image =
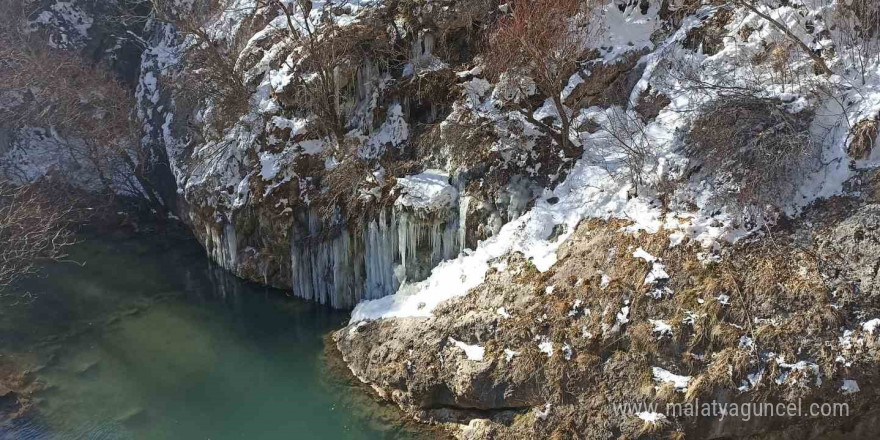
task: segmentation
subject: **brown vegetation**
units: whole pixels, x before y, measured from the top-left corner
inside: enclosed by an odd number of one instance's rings
[[[733,9],[720,9],[709,19],[702,25],[694,28],[689,32],[683,43],[684,47],[692,50],[696,50],[700,49],[705,55],[716,55],[724,46],[724,39],[726,35],[725,27],[730,23],[733,17]]]
[[[801,181],[802,172],[815,165],[818,151],[810,135],[811,115],[807,112],[792,114],[775,101],[746,96],[739,96],[719,99],[704,107],[694,123],[689,136],[688,151],[691,156],[701,161],[703,170],[721,184],[723,193],[744,208],[752,206],[762,210],[768,205],[776,206],[794,195]]]
[[[636,417],[612,413],[609,403],[636,402],[677,403],[736,395],[736,399],[766,401],[803,398],[812,401],[847,401],[854,405],[867,395],[840,395],[840,378],[857,376],[860,384],[874,383],[876,374],[870,362],[875,351],[855,353],[849,369],[835,360],[844,345],[837,336],[863,318],[859,311],[875,309],[874,300],[864,295],[840,295],[834,288],[852,289],[850,282],[824,277],[835,271],[809,250],[802,248],[787,234],[776,235],[774,242],[742,243],[727,249],[724,261],[710,264],[700,259],[701,248],[692,242],[669,248],[669,233],[634,235],[620,232],[627,222],[592,220],[584,222],[559,251],[560,262],[542,274],[520,255],[506,256],[500,269],[489,270],[486,282],[464,297],[441,304],[429,320],[379,320],[343,330],[335,336],[354,373],[380,387],[387,397],[424,419],[450,419],[450,413],[431,409],[451,408],[468,422],[467,408],[491,408],[487,413],[500,433],[533,438],[576,438],[580,432],[596,433],[596,438],[609,437],[611,432],[634,439],[650,430],[683,432],[699,437],[713,421],[694,417],[671,418],[661,426],[646,426]],[[654,285],[643,282],[653,265],[632,255],[639,246],[662,261],[670,279]],[[685,393],[655,379],[651,372],[654,366],[692,378]],[[447,342],[449,337],[485,348],[484,361],[469,361]],[[821,372],[822,384],[816,386],[816,370],[792,371],[780,363],[813,362]],[[737,390],[756,371],[764,374],[744,392]],[[541,341],[553,344],[550,356],[537,347]],[[658,297],[651,291],[668,286],[672,292]],[[535,414],[548,408],[553,408],[537,422]],[[746,431],[758,433],[763,427],[751,424]],[[654,320],[669,326],[659,332]],[[445,386],[449,393],[430,393]],[[509,417],[518,420],[512,424],[503,422]],[[719,431],[732,428],[714,424]],[[496,310],[503,305],[505,317]]]
[[[376,27],[357,24],[342,26],[332,19],[321,19],[316,23],[312,3],[308,1],[299,1],[291,4],[277,0],[259,0],[258,5],[263,8],[280,11],[286,19],[287,31],[291,46],[299,48],[299,55],[290,66],[293,84],[291,92],[298,107],[313,114],[316,119],[313,124],[319,133],[335,142],[337,156],[349,156],[354,152],[346,146],[347,120],[342,104],[347,79],[354,77],[368,57],[383,58],[393,52],[387,35]],[[326,3],[317,16],[329,17],[341,8],[346,7],[344,3]]]
[[[766,21],[781,32],[794,44],[800,47],[802,51],[812,59],[815,64],[818,71],[827,76],[833,75],[833,73],[822,56],[814,51],[790,29],[784,24],[775,19],[767,13],[761,0],[734,0],[733,3],[746,8],[754,13]]]
[[[880,42],[875,38],[880,30],[880,3],[874,0],[853,0],[844,2],[838,2],[832,18],[838,30],[835,34],[837,38],[837,50],[849,58],[862,79],[862,84],[865,84],[868,71],[880,57]]]
[[[242,69],[237,60],[249,36],[236,35],[231,41],[216,37],[208,28],[208,22],[219,7],[216,1],[197,2],[189,9],[179,8],[167,0],[152,0],[153,9],[159,18],[173,24],[176,30],[191,40],[184,54],[180,77],[175,78],[173,87],[177,106],[186,109],[195,109],[206,100],[210,100],[215,107],[211,123],[215,133],[222,136],[223,130],[232,126],[236,120],[246,112],[250,95],[250,91],[244,82]]]
[[[851,132],[848,150],[850,157],[857,160],[861,160],[869,158],[878,139],[878,129],[880,125],[880,116],[864,120],[857,124]]]
[[[579,0],[514,0],[508,3],[510,14],[500,18],[496,28],[490,37],[486,54],[489,70],[497,76],[505,72],[530,77],[541,93],[552,99],[562,127],[557,128],[532,118],[532,108],[521,109],[521,113],[533,124],[553,137],[560,145],[569,157],[579,156],[570,139],[571,117],[561,97],[571,75],[577,71],[577,64],[584,54],[590,34],[588,29],[593,3]],[[522,96],[529,96],[526,91]]]

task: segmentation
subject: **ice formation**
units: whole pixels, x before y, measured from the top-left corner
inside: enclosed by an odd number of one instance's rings
[[[428,275],[432,267],[447,259],[455,257],[459,251],[457,210],[448,210],[448,216],[434,219],[422,219],[418,216],[397,207],[383,211],[377,218],[355,231],[343,228],[336,237],[329,240],[309,240],[308,236],[295,235],[291,246],[293,291],[295,296],[340,308],[352,306],[363,300],[377,299],[395,293],[402,283],[419,281]],[[308,231],[312,237],[317,237],[321,232],[317,218],[310,214]]]

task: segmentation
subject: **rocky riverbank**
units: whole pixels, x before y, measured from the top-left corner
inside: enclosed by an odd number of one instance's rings
[[[875,284],[878,275],[868,269],[880,263],[872,247],[880,241],[875,226],[880,219],[880,206],[869,203],[877,197],[869,189],[864,199],[839,199],[818,205],[793,224],[767,231],[767,237],[724,248],[722,261],[701,261],[701,248],[693,244],[669,248],[669,234],[628,234],[625,221],[584,221],[559,251],[559,261],[543,273],[517,253],[495,261],[485,281],[466,295],[440,304],[430,316],[355,322],[335,334],[336,343],[354,374],[419,421],[456,426],[460,438],[585,438],[686,436],[690,438],[870,438],[877,425],[876,363],[880,352],[880,328],[872,317],[880,313]],[[772,402],[847,403],[849,417],[758,418],[674,417],[644,409],[618,415],[616,405],[630,403],[681,404],[712,400],[725,403]]]

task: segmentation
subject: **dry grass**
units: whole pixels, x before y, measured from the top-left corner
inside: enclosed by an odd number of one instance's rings
[[[652,92],[650,86],[641,95],[635,110],[647,122],[654,120],[658,116],[660,112],[670,104],[671,100],[665,95],[661,93]]]
[[[825,341],[836,341],[841,327],[849,327],[845,311],[832,307],[830,289],[820,275],[820,261],[811,253],[796,247],[783,235],[760,242],[740,244],[730,249],[721,263],[705,264],[696,257],[697,248],[686,243],[670,250],[666,233],[637,236],[618,232],[625,222],[585,221],[560,251],[560,263],[542,274],[521,257],[508,260],[515,285],[529,286],[532,296],[505,303],[513,318],[498,321],[497,335],[486,355],[502,359],[504,346],[522,351],[509,367],[516,382],[542,377],[546,401],[560,406],[551,426],[575,426],[570,432],[580,432],[613,422],[632,436],[687,432],[688,420],[674,420],[668,425],[647,425],[636,419],[624,422],[603,416],[576,417],[598,393],[614,402],[649,400],[662,404],[710,398],[722,390],[736,390],[757,368],[765,368],[763,383],[751,391],[756,399],[803,397],[815,398],[826,392],[836,393],[837,382],[818,388],[790,384],[814,383],[815,377],[811,371],[789,372],[789,381],[777,385],[772,379],[782,373],[776,362],[760,357],[761,353],[773,352],[789,361],[806,360],[817,363],[827,377],[835,377],[837,367]],[[646,295],[652,287],[642,283],[652,265],[631,255],[638,246],[661,259],[671,277],[668,284],[675,293],[670,297],[658,300]],[[694,377],[686,393],[677,392],[672,385],[654,382],[650,367],[659,365],[673,372]],[[659,337],[649,320],[661,320],[672,327],[672,337]],[[537,339],[551,341],[556,351],[552,358],[537,350]],[[630,307],[628,324],[619,325],[616,315],[626,303]],[[559,351],[564,343],[572,346],[573,361],[564,361]],[[599,272],[611,277],[612,282],[602,289]],[[754,345],[742,345],[743,336],[753,340]]]
[[[595,33],[589,30],[590,18],[597,3],[593,0],[515,0],[508,3],[511,12],[499,18],[497,25],[488,40],[488,46],[485,51],[487,71],[496,80],[503,74],[531,77],[541,94],[552,99],[559,119],[559,127],[554,123],[549,124],[534,119],[530,108],[518,108],[527,120],[556,141],[569,157],[578,157],[582,151],[571,143],[570,136],[571,118],[560,96],[572,74],[579,68],[578,62],[585,54],[585,46]]]
[[[683,44],[686,48],[693,50],[701,49],[703,53],[710,56],[716,54],[723,48],[726,35],[725,27],[730,23],[733,17],[733,9],[728,9],[724,8],[717,11],[712,18],[706,21],[704,25],[692,29],[688,34]]]
[[[869,158],[878,139],[878,126],[880,126],[880,114],[879,116],[869,119],[863,120],[855,126],[850,134],[850,138],[848,150],[850,157],[857,160],[864,160]]]

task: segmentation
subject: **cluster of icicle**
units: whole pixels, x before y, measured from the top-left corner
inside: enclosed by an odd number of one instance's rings
[[[461,250],[458,211],[449,210],[447,215],[436,218],[422,217],[397,206],[382,211],[378,217],[366,224],[360,226],[360,230],[344,229],[331,239],[307,243],[302,240],[301,234],[295,234],[291,245],[292,265],[292,288],[295,296],[337,308],[349,308],[364,300],[376,299],[395,293],[402,283],[421,281],[429,275],[432,268],[441,262],[456,257]],[[320,232],[319,221],[315,215],[310,215],[308,233],[314,236]]]

